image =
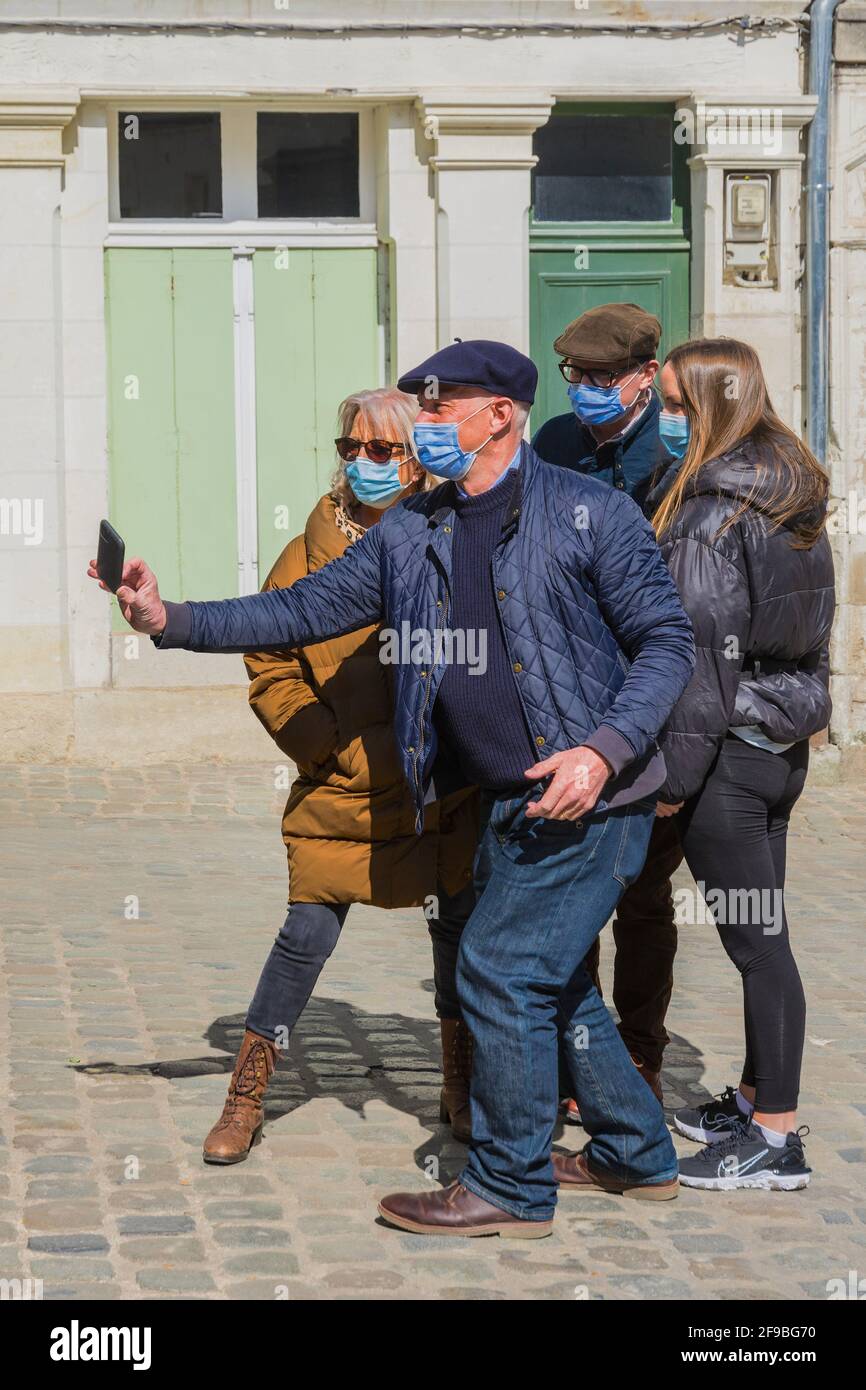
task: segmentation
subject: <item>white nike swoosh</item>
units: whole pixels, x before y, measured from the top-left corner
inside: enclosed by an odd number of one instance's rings
[[[737,1165],[736,1176],[744,1175],[748,1171],[765,1156],[769,1153],[769,1149],[765,1148],[744,1163]],[[733,1176],[726,1167],[726,1160],[722,1159],[718,1166],[717,1173],[718,1177]]]

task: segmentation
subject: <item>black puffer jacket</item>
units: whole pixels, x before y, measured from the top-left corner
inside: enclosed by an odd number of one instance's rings
[[[776,528],[761,504],[774,486],[768,470],[758,484],[758,447],[748,440],[728,453],[703,465],[686,489],[683,507],[660,543],[695,633],[698,664],[687,688],[671,715],[660,740],[667,767],[667,778],[658,799],[674,804],[699,791],[730,726],[757,725],[766,736],[777,742],[797,742],[828,726],[831,709],[829,690],[829,639],[835,605],[833,560],[826,532],[810,549],[793,548],[790,528]],[[750,504],[738,521],[717,539],[718,529],[749,496]],[[650,498],[656,506],[676,475],[672,467]]]

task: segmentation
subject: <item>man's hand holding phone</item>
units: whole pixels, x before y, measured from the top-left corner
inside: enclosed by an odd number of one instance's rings
[[[157,637],[164,629],[167,621],[166,609],[159,593],[156,576],[143,560],[136,558],[124,563],[120,585],[116,591],[116,597],[125,620],[136,632]],[[98,580],[102,589],[109,591],[109,586],[100,580],[95,558],[88,566],[88,575]]]

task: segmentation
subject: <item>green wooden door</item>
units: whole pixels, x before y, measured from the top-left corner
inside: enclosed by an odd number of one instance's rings
[[[673,143],[673,108],[650,105],[619,107],[563,104],[555,108],[548,126],[535,137],[539,162],[534,173],[534,203],[530,224],[530,307],[531,353],[539,368],[539,386],[531,429],[570,408],[552,344],[565,325],[587,309],[606,302],[634,302],[658,316],[663,327],[660,355],[689,336],[688,174],[683,148]],[[573,209],[582,216],[562,216]]]
[[[258,484],[259,572],[261,581],[289,539],[303,531],[309,513],[328,486],[336,464],[335,445],[337,405],[352,392],[381,385],[380,346],[377,319],[377,262],[374,248],[290,249],[286,252],[258,250],[254,258]]]
[[[237,594],[236,479],[235,469],[232,258],[229,250],[114,248],[105,252],[111,519],[126,540],[127,554],[144,556],[158,574],[164,595],[178,599],[229,596]],[[119,613],[115,610],[115,630],[126,630]]]

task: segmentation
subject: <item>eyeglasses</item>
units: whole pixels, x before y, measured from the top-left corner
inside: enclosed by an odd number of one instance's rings
[[[621,368],[616,371],[607,371],[583,368],[567,361],[558,362],[560,372],[567,383],[572,384],[582,384],[586,381],[591,385],[609,389],[623,372],[628,371],[630,368]],[[641,363],[637,365],[637,371],[645,364]]]
[[[384,464],[390,461],[392,454],[405,455],[406,447],[403,443],[391,442],[377,439],[361,440],[351,437],[341,437],[334,440],[338,454],[344,462],[352,462],[357,459],[359,452],[363,449],[368,460],[377,464]]]

